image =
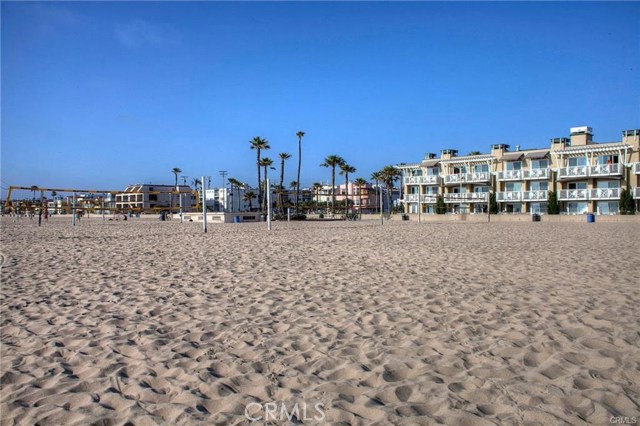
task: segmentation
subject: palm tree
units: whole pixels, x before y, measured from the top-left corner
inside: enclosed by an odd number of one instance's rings
[[[379,184],[382,179],[382,175],[381,171],[377,171],[377,172],[372,173],[371,177],[375,182],[376,187],[378,190],[380,189],[380,184]],[[376,198],[376,202],[375,211],[378,212],[380,200]],[[382,196],[382,192],[380,191],[379,190],[380,195],[381,198]]]
[[[249,211],[253,210],[252,209],[252,199],[256,198],[256,196],[254,192],[252,191],[247,191],[244,193],[243,200],[249,203]]]
[[[322,190],[323,185],[319,182],[314,182],[312,186],[314,192],[316,196],[316,208],[318,208],[319,204],[319,192],[321,188]]]
[[[349,193],[348,194],[349,173],[354,173],[356,172],[356,168],[346,163],[344,163],[340,165],[340,174],[345,175],[345,215],[348,211]]]
[[[298,138],[298,161],[297,178],[297,182],[300,182],[301,158],[301,141],[305,134],[305,132],[301,131],[299,131],[295,134]],[[295,210],[297,216],[299,213],[299,188],[296,189],[295,206]]]
[[[362,189],[366,184],[367,186],[367,182],[363,177],[362,179],[361,177],[354,180],[353,183],[358,189],[359,203],[359,208],[361,214],[362,212]]]
[[[172,170],[172,172],[175,176],[175,188],[177,191],[178,185],[178,176],[182,171],[180,168],[176,167],[175,166]],[[173,209],[173,191],[171,191],[170,200],[170,211],[174,210]]]
[[[342,157],[335,155],[330,155],[325,158],[324,163],[321,164],[322,167],[331,167],[332,171],[331,175],[332,181],[332,214],[335,214],[335,171],[336,167],[341,165],[345,163],[345,161]]]
[[[258,200],[260,207],[262,204],[262,194],[260,162],[261,162],[261,150],[271,149],[267,140],[256,136],[250,141],[251,149],[256,150],[257,154],[257,160],[256,165],[257,163],[258,177]]]
[[[390,194],[393,187],[394,182],[401,177],[401,171],[397,168],[393,166],[386,166],[380,171],[381,175],[381,181],[385,184],[387,191],[387,203],[389,210],[389,215],[391,212],[391,207]]]
[[[281,161],[280,177],[280,181],[278,191],[279,196],[278,199],[278,205],[280,210],[283,215],[284,211],[284,170],[285,160],[290,159],[291,155],[285,152],[278,154]]]
[[[265,194],[263,198],[263,210],[267,210],[267,198],[266,191],[270,191],[270,188],[266,187],[266,182],[268,178],[268,168],[273,164],[273,160],[267,157],[265,157],[260,160],[259,165],[263,167],[264,167],[264,171],[265,187]]]

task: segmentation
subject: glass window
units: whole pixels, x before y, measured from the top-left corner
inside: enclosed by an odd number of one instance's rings
[[[522,191],[522,183],[520,182],[507,182],[506,184],[506,188],[505,188],[507,192],[513,192],[511,191],[518,192]]]
[[[572,183],[568,183],[567,189],[573,190],[576,189],[587,189],[587,182],[570,182]]]
[[[618,214],[619,210],[619,201],[598,201],[596,208],[598,214],[605,215]]]
[[[520,161],[513,161],[511,162],[507,162],[506,164],[508,172],[510,170],[521,170],[522,168],[522,162]]]
[[[547,213],[547,203],[531,203],[530,205],[530,209],[531,213],[542,214],[543,214]]]
[[[432,168],[427,168],[427,175],[430,176],[437,176],[440,174],[440,170],[439,167],[430,167]]]
[[[568,167],[584,166],[588,163],[586,157],[581,156],[579,157],[572,157],[568,159]]]
[[[619,181],[615,180],[598,180],[597,183],[597,188],[600,189],[619,188]]]
[[[484,172],[488,172],[489,170],[488,165],[486,164],[479,164],[474,166],[473,171],[476,173]]]
[[[489,192],[489,186],[475,186],[474,188],[474,192],[477,193],[484,193]]]
[[[568,202],[567,205],[567,210],[569,214],[584,214],[588,212],[588,209],[587,202]]]
[[[537,160],[532,160],[532,163],[531,168],[534,169],[545,169],[549,167],[549,160],[547,159],[539,159]]]
[[[535,191],[544,191],[548,190],[548,187],[549,183],[544,181],[540,182],[541,181],[533,181],[535,182],[531,182],[530,190]]]
[[[597,164],[600,165],[613,164],[617,164],[618,162],[618,156],[616,155],[602,155],[604,156],[599,156],[597,159]]]

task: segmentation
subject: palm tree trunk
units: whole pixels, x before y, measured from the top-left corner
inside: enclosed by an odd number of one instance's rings
[[[283,188],[284,180],[284,165],[285,161],[283,158],[281,161],[281,172],[280,176],[279,193],[278,202],[279,200],[279,207],[281,214],[284,214],[284,186]]]
[[[332,168],[332,214],[335,214],[335,164]]]
[[[349,213],[348,212],[348,200],[349,202],[348,193],[348,173],[345,173],[345,214]]]
[[[297,183],[296,188],[295,207],[296,215],[300,214],[299,213],[299,193],[300,181],[301,159],[301,137],[299,137],[298,156]]]
[[[260,159],[260,149],[257,149],[257,159],[258,179],[258,198],[259,206],[262,206],[262,191],[261,180]]]

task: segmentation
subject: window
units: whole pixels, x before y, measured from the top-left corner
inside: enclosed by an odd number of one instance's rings
[[[157,194],[149,194],[149,201],[157,201],[158,197],[157,199]]]
[[[543,182],[537,181],[535,181],[531,183],[530,191],[547,191],[549,183],[544,181]]]
[[[440,170],[439,167],[429,167],[431,168],[427,168],[426,174],[428,175],[426,176],[437,176],[440,174]]]
[[[533,169],[545,169],[549,167],[549,160],[547,159],[541,159],[537,160],[532,160],[531,167]]]
[[[507,169],[507,171],[512,170],[522,170],[522,162],[520,161],[511,161],[513,162],[508,162],[506,163]]]
[[[570,182],[572,183],[568,183],[567,188],[568,189],[572,190],[579,189],[587,189],[587,183],[585,182]]]
[[[618,214],[619,210],[619,201],[598,201],[596,206],[596,210],[598,214],[603,215],[607,215]]]
[[[572,157],[568,159],[568,166],[570,167],[585,166],[587,165],[587,161],[586,157]]]
[[[473,171],[477,173],[483,172],[487,172],[489,171],[489,167],[488,164],[479,164],[474,166]]]
[[[545,214],[547,211],[547,203],[531,203],[530,205],[530,209],[531,213],[540,214]]]
[[[475,186],[474,188],[474,192],[477,193],[485,193],[489,192],[489,186]]]
[[[600,165],[614,164],[618,164],[619,160],[617,155],[602,155],[597,158],[597,164]]]
[[[508,192],[518,192],[522,191],[522,183],[520,182],[507,182],[506,185],[505,190]]]
[[[588,212],[588,207],[587,202],[568,202],[567,205],[567,213],[572,214],[584,214]]]
[[[597,181],[597,188],[600,189],[606,189],[619,188],[619,181],[617,180],[601,180]]]

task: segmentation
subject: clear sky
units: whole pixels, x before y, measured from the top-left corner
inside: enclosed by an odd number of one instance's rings
[[[552,137],[567,136],[572,126],[591,125],[597,141],[620,141],[622,130],[640,128],[640,4],[631,2],[504,3],[338,2],[113,2],[61,3],[2,2],[2,133],[2,186],[27,185],[120,189],[131,183],[173,183],[172,167],[180,167],[186,176],[212,175],[219,185],[219,169],[244,182],[256,182],[255,152],[248,147],[254,135],[268,139],[272,149],[264,154],[275,159],[280,151],[292,154],[286,169],[286,182],[294,180],[297,162],[297,131],[303,130],[302,185],[329,179],[329,170],[318,166],[326,155],[338,154],[358,169],[353,177],[368,177],[384,165],[420,161],[425,153],[451,147],[465,154],[475,149],[486,153],[494,142],[525,148],[546,147]]]

